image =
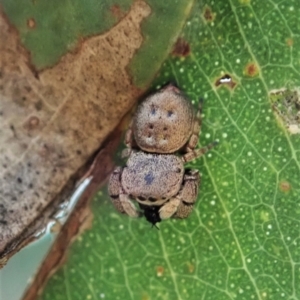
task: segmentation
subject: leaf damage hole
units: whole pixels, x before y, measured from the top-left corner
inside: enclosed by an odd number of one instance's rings
[[[212,7],[210,7],[206,5],[204,8],[203,15],[203,16],[206,21],[206,22],[210,23],[208,22],[213,22],[215,19],[216,15],[217,14],[213,12],[211,8]]]
[[[234,89],[237,84],[233,79],[232,76],[227,73],[226,74],[216,80],[215,85],[217,87],[224,85],[225,86],[231,89]]]

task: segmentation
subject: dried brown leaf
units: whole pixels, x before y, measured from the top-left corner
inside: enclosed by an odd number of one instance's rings
[[[29,56],[20,43],[18,34],[4,18],[0,17],[0,118],[1,122],[0,133],[0,180],[1,184],[0,197],[0,266],[6,262],[7,258],[20,249],[36,231],[45,225],[55,210],[58,202],[69,194],[79,176],[78,171],[85,165],[87,160],[100,148],[104,140],[134,103],[141,91],[133,85],[126,68],[136,51],[141,45],[143,40],[140,30],[140,22],[151,13],[149,6],[142,1],[137,1],[132,6],[128,14],[114,27],[105,34],[88,38],[80,44],[75,52],[66,54],[54,67],[37,72],[30,64]]]

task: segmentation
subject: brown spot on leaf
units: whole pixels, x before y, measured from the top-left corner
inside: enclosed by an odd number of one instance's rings
[[[185,57],[189,55],[190,53],[190,46],[188,42],[181,37],[179,38],[178,38],[174,46],[172,51],[172,55],[177,56]]]
[[[189,273],[193,273],[195,269],[195,265],[192,263],[188,262],[187,264]]]
[[[279,183],[279,187],[281,191],[285,192],[289,192],[291,189],[291,184],[287,181],[282,181]]]
[[[254,77],[258,75],[259,73],[259,67],[253,62],[247,64],[244,70],[244,72],[247,76]]]
[[[28,28],[32,29],[36,27],[36,22],[34,18],[30,18],[27,20],[27,24]]]
[[[111,6],[110,10],[112,14],[115,18],[119,20],[123,18],[125,16],[125,12],[123,11],[122,10],[119,5],[115,4],[116,5]]]
[[[216,80],[215,85],[217,87],[221,86],[225,86],[231,89],[235,88],[235,87],[237,83],[233,80],[232,76],[227,73]]]
[[[288,38],[287,37],[286,42],[289,47],[293,46],[294,42],[293,38]]]
[[[147,294],[145,292],[142,294],[142,298],[140,299],[145,300],[151,300],[151,297]]]
[[[210,22],[214,21],[215,17],[216,17],[216,13],[213,12],[211,8],[212,7],[206,6],[204,7],[203,16],[206,21],[206,22]]]
[[[157,266],[156,269],[156,275],[159,277],[163,276],[164,272],[164,268],[161,266]]]

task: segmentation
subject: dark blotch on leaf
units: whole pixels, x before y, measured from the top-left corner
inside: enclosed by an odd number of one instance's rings
[[[216,14],[215,12],[214,14],[211,8],[212,7],[206,6],[205,6],[203,12],[203,16],[206,21],[206,22],[210,22],[214,21]]]
[[[180,38],[182,37],[178,38],[173,48],[172,55],[177,56],[185,57],[189,55],[190,53],[191,52],[189,43],[182,38]]]

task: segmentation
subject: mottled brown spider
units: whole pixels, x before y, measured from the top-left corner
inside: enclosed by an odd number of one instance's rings
[[[125,167],[116,167],[109,180],[109,194],[115,207],[119,212],[127,214],[132,217],[138,217],[144,215],[148,221],[154,225],[164,219],[172,217],[185,218],[190,214],[197,198],[200,181],[200,176],[198,170],[185,170],[184,165],[188,162],[200,157],[216,144],[216,141],[204,148],[196,149],[201,125],[201,119],[202,101],[200,101],[198,112],[195,112],[192,104],[180,90],[175,85],[168,85],[145,99],[139,106],[126,133],[125,142],[127,148],[123,151],[122,156],[128,159]],[[135,200],[139,204],[139,208],[134,204]]]

